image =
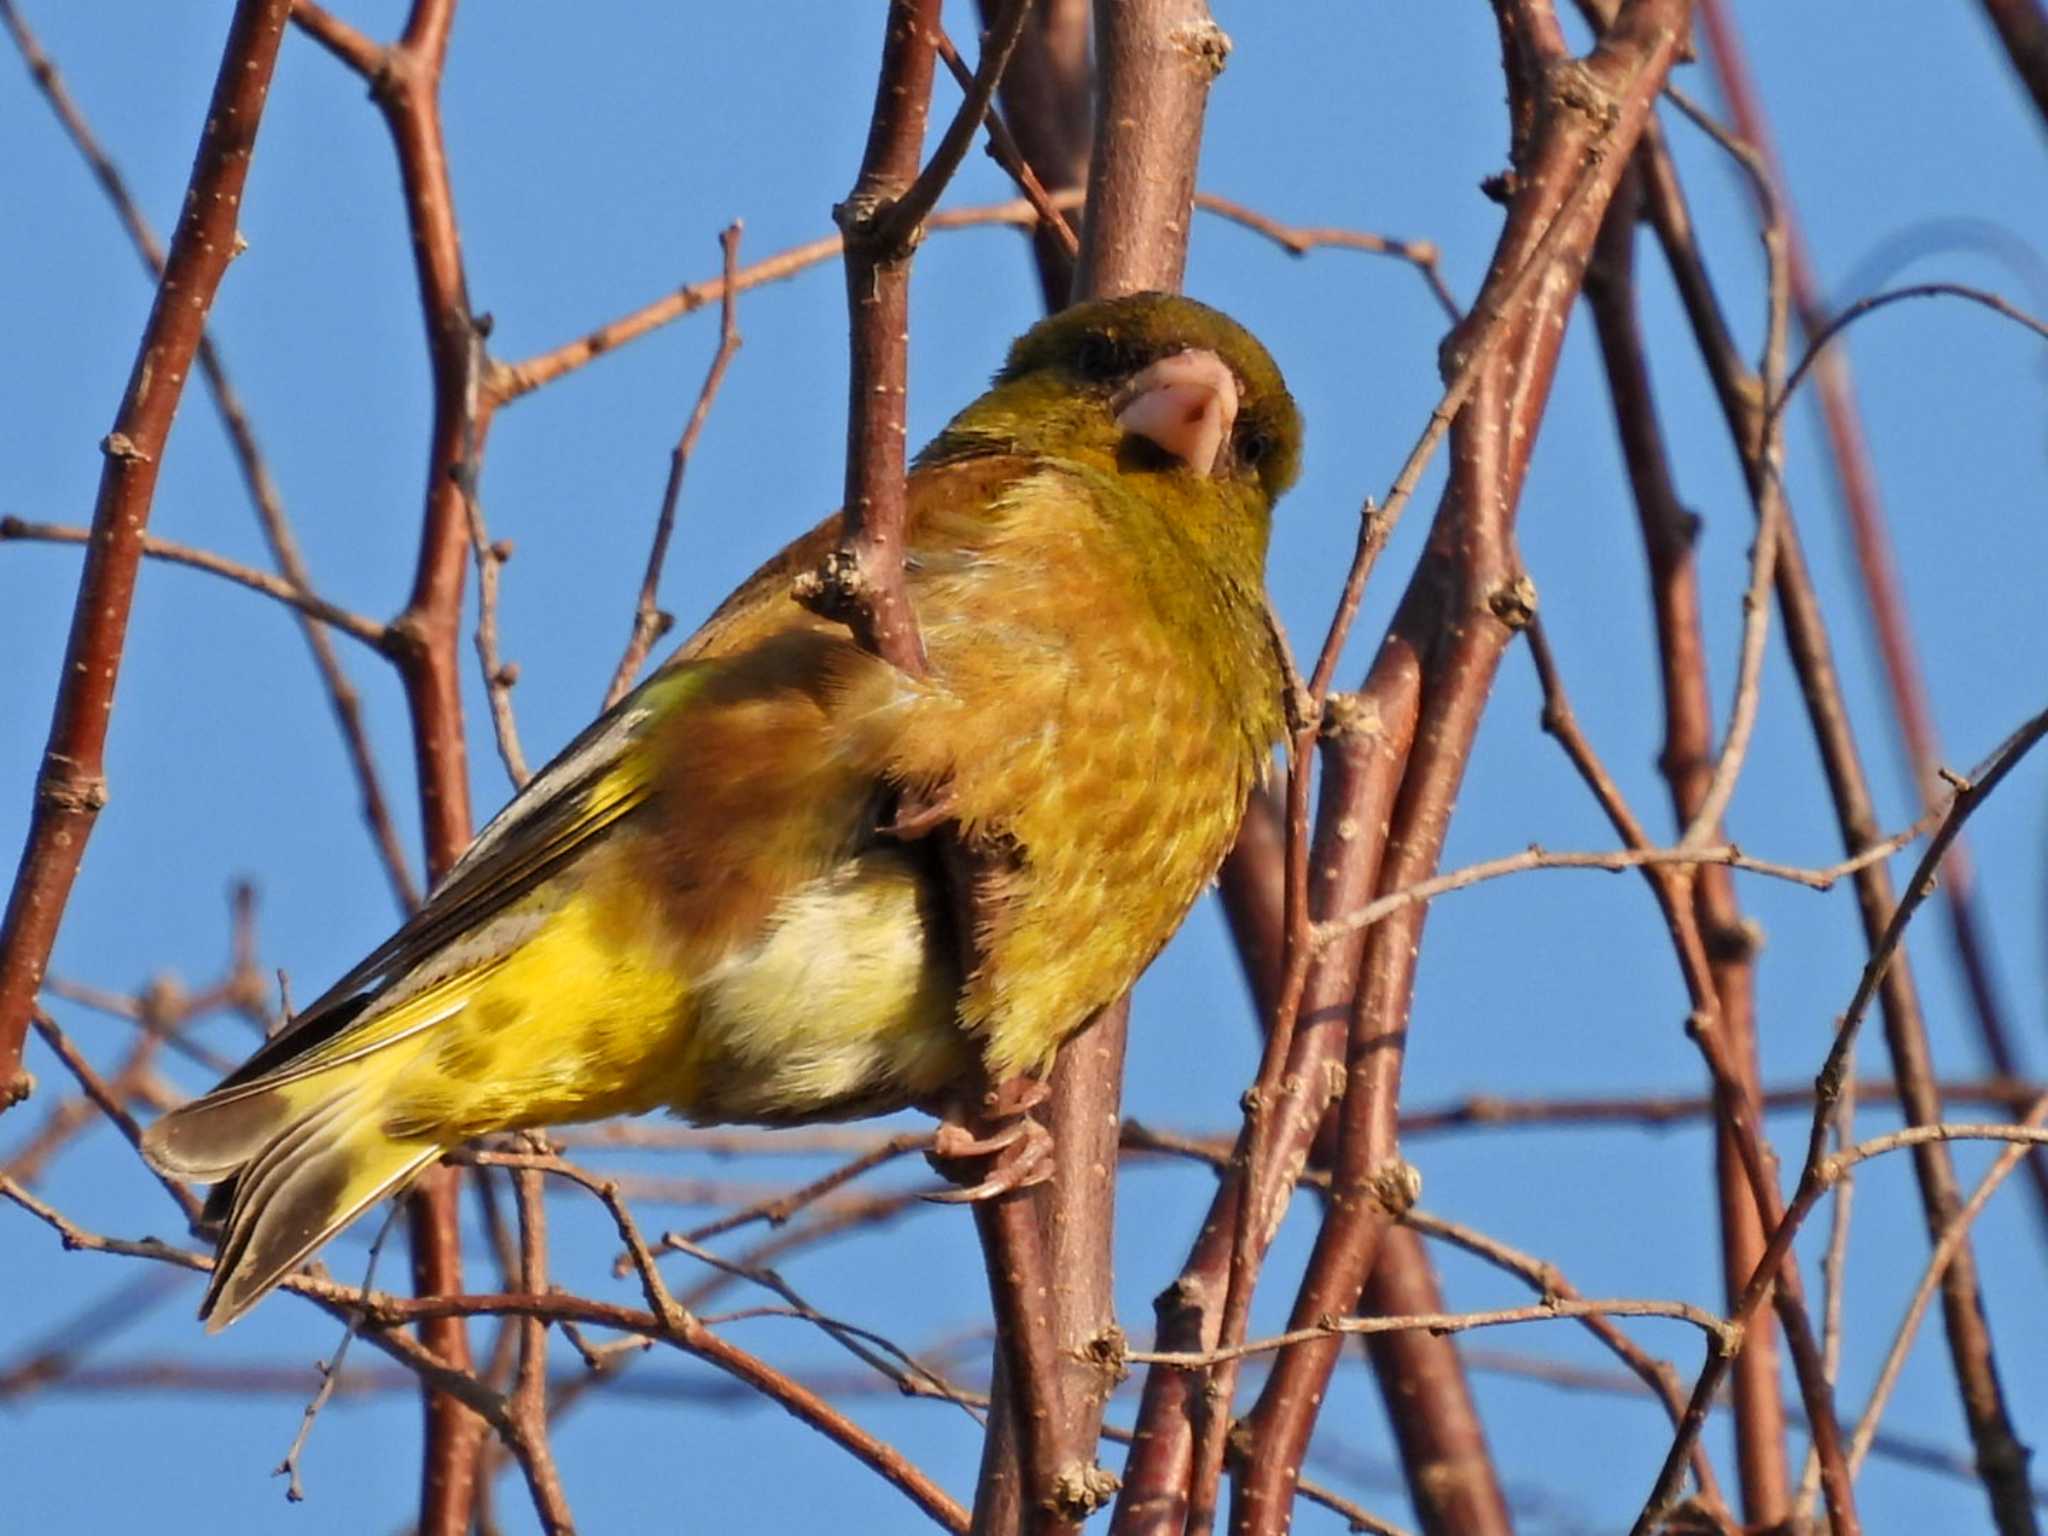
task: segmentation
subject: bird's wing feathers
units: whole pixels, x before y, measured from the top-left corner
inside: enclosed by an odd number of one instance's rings
[[[384,1016],[460,971],[487,962],[491,927],[518,901],[645,800],[651,788],[647,757],[630,751],[659,717],[689,693],[701,669],[677,666],[658,673],[579,735],[491,821],[418,911],[222,1084],[224,1090],[260,1079],[275,1081],[280,1069],[297,1058],[327,1066],[321,1047],[346,1028],[353,1048],[375,1043],[375,1020],[345,1006],[382,979],[394,983],[375,998],[375,1016]]]

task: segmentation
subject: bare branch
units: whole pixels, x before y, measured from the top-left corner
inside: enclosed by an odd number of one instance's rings
[[[288,0],[238,0],[180,217],[113,429],[100,446],[105,459],[93,519],[93,541],[86,558],[37,787],[33,817],[0,931],[0,1114],[32,1090],[20,1060],[35,998],[84,849],[106,795],[104,749],[147,525],[166,441],[215,295],[236,250],[241,197],[290,4]]]
[[[670,628],[674,620],[658,607],[658,589],[667,554],[684,475],[732,359],[742,343],[736,320],[738,254],[742,225],[737,220],[720,235],[723,258],[720,341],[681,436],[671,454],[668,475],[648,561],[638,595],[630,638],[603,700],[607,710],[629,691],[653,644]]]

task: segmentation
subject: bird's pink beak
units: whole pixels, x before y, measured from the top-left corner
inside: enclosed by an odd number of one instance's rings
[[[1238,408],[1238,387],[1231,369],[1212,351],[1196,348],[1165,357],[1149,365],[1129,381],[1113,400],[1118,424],[1128,432],[1142,435],[1204,477],[1218,473]]]

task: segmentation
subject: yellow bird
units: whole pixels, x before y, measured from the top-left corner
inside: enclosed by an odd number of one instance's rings
[[[1263,603],[1271,506],[1297,472],[1301,423],[1279,372],[1261,345],[1225,315],[1179,296],[1143,295],[1076,306],[1025,334],[994,381],[918,458],[908,484],[906,584],[931,662],[927,678],[904,676],[795,601],[791,588],[839,539],[836,516],[796,542],[746,582],[660,670],[573,741],[485,829],[420,911],[217,1088],[151,1125],[143,1151],[165,1173],[224,1185],[225,1231],[201,1315],[222,1328],[349,1221],[449,1150],[485,1133],[667,1109],[696,1121],[782,1124],[943,1104],[983,1064],[994,1080],[1046,1071],[1063,1039],[1128,987],[1170,936],[1220,862],[1281,727],[1281,681]],[[999,852],[965,978],[950,903],[932,846],[892,826],[903,795],[943,804],[963,836]]]

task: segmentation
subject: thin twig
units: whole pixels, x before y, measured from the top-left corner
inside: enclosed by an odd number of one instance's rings
[[[326,634],[303,618],[300,626],[332,707],[360,793],[364,818],[401,910],[409,911],[418,904],[418,894],[369,743],[359,695]],[[287,516],[282,494],[258,442],[251,418],[230,378],[221,351],[209,333],[201,335],[196,360],[220,416],[272,556],[285,583],[299,594],[315,587]],[[164,262],[162,244],[129,190],[124,177],[69,94],[57,70],[9,0],[0,0],[0,12],[38,85],[66,133],[90,167],[151,278],[161,280]],[[304,618],[327,621],[325,615],[308,611]],[[144,555],[153,555],[152,540],[145,540]]]
[[[1807,348],[1788,376],[1783,389],[1773,402],[1768,416],[1781,415],[1791,397],[1820,360],[1827,346],[1845,329],[1867,315],[1903,301],[1935,297],[1957,297],[1989,309],[2018,324],[2044,340],[2048,340],[2048,324],[2019,308],[1992,291],[1954,282],[1936,281],[1905,286],[1861,298],[1831,316],[1808,340]]]
[[[239,0],[233,14],[178,224],[112,429],[100,445],[104,461],[92,524],[95,536],[86,556],[38,780],[30,825],[0,931],[0,1113],[29,1093],[31,1084],[21,1065],[24,1042],[47,961],[88,840],[107,794],[104,753],[147,526],[166,442],[212,302],[237,248],[237,221],[250,162],[291,0]]]
[[[1395,912],[1480,883],[1530,871],[1571,869],[1613,872],[1644,868],[1718,866],[1763,875],[1823,892],[1867,865],[1886,859],[1923,836],[1940,822],[1932,815],[1833,865],[1809,867],[1753,858],[1733,844],[1618,849],[1602,851],[1553,851],[1534,844],[1521,852],[1483,861],[1391,891],[1353,912],[1313,925],[1311,942],[1318,948],[1379,922]]]
[[[1038,178],[1001,115],[992,104],[984,104],[984,123],[989,136],[988,153],[1009,173],[1037,213],[1042,228],[1050,231],[1070,259],[1079,255],[1079,240],[1064,212]],[[976,91],[976,75],[969,70],[950,37],[941,27],[933,37],[939,57],[964,91]]]
[[[515,1387],[507,1398],[509,1417],[519,1432],[506,1440],[527,1478],[529,1491],[544,1530],[551,1536],[567,1536],[575,1527],[548,1438],[550,1421],[547,1398],[547,1323],[537,1317],[517,1320],[518,1358]],[[519,1223],[519,1286],[529,1295],[538,1298],[548,1295],[546,1210],[540,1195],[541,1174],[522,1167],[511,1172]]]
[[[361,1314],[363,1338],[400,1362],[436,1391],[451,1396],[501,1433],[516,1433],[505,1402],[466,1370],[449,1367],[400,1330],[407,1324],[443,1318],[529,1317],[553,1323],[583,1323],[640,1334],[684,1350],[766,1396],[838,1444],[898,1488],[941,1527],[965,1536],[967,1513],[896,1450],[853,1423],[816,1393],[702,1327],[669,1299],[660,1313],[611,1305],[555,1292],[540,1297],[531,1294],[400,1296],[371,1292],[304,1273],[285,1276],[278,1290],[307,1297],[341,1317]],[[212,1269],[212,1257],[153,1240],[114,1239],[85,1229],[8,1178],[0,1177],[0,1195],[47,1225],[70,1249],[149,1259],[205,1274]],[[606,1199],[625,1241],[645,1256],[646,1247],[624,1206]],[[668,1295],[649,1257],[644,1272],[658,1298]]]
[[[1402,1216],[1402,1223],[1418,1232],[1453,1245],[1522,1278],[1548,1299],[1579,1302],[1584,1299],[1557,1267],[1465,1225],[1412,1208]],[[1674,1426],[1682,1420],[1685,1404],[1684,1392],[1676,1372],[1669,1362],[1649,1355],[1603,1314],[1589,1312],[1581,1319],[1590,1333],[1619,1358],[1663,1405]],[[1694,1458],[1693,1472],[1702,1496],[1718,1504],[1722,1500],[1710,1459],[1703,1452]]]
[[[212,552],[146,534],[141,543],[144,557],[182,565],[216,575],[280,602],[382,653],[389,647],[388,626],[344,608],[301,588],[287,578],[256,569]],[[44,542],[84,546],[92,539],[89,528],[25,520],[14,516],[0,517],[0,541]]]
[[[1974,810],[2048,730],[2048,711],[2024,724],[1959,791],[1872,952],[1817,1082],[1818,1092],[1806,1158],[1795,1195],[1774,1225],[1763,1257],[1731,1316],[1738,1323],[1750,1315],[1771,1291],[1776,1271],[1806,1213],[1841,1174],[1878,1150],[1936,1145],[1984,1130],[1939,1124],[1914,1126],[1841,1154],[1827,1155],[1826,1139],[1847,1061],[1859,1024],[1896,954],[1906,925],[1928,895],[1941,857]],[[1729,1357],[1719,1351],[1711,1354],[1696,1381],[1685,1421],[1669,1449],[1656,1482],[1634,1527],[1636,1536],[1645,1536],[1672,1504],[1694,1441],[1703,1427],[1707,1408],[1727,1371]],[[2048,1131],[2014,1134],[1990,1139],[2048,1142]]]
[[[1297,257],[1322,248],[1346,249],[1391,257],[1414,267],[1449,320],[1454,324],[1463,319],[1463,311],[1441,273],[1441,251],[1433,240],[1408,240],[1333,227],[1287,225],[1239,202],[1198,192],[1195,199],[1196,206],[1270,239]]]
[[[1936,1244],[1899,1324],[1851,1440],[1849,1455],[1852,1472],[1858,1471],[1867,1456],[1917,1330],[1946,1269],[1970,1227],[2003,1182],[2030,1151],[2026,1143],[2015,1141],[2003,1149]],[[2048,1095],[2038,1100],[2021,1124],[2038,1129],[2048,1117]]]
[[[573,340],[514,363],[492,363],[485,381],[486,398],[493,407],[506,405],[678,319],[722,301],[727,285],[722,277],[683,286]],[[1193,206],[1266,235],[1291,252],[1297,245],[1352,249],[1416,261],[1408,252],[1434,252],[1435,243],[1358,233],[1339,239],[1322,237],[1345,232],[1280,223],[1262,215],[1255,224],[1241,217],[1242,203],[1198,191]],[[836,233],[799,244],[738,270],[732,282],[737,293],[783,281],[843,256],[846,237]],[[1021,197],[996,203],[937,210],[924,221],[925,234],[1000,226],[1032,231],[1043,226],[1043,213],[1030,197]],[[1079,189],[1047,192],[1049,208],[1064,214],[1080,207],[1085,199]]]
[[[1416,1329],[1445,1334],[1529,1322],[1583,1319],[1587,1317],[1654,1317],[1688,1322],[1714,1339],[1731,1338],[1721,1317],[1685,1301],[1637,1298],[1557,1300],[1527,1306],[1453,1313],[1327,1319],[1319,1325],[1203,1352],[1130,1350],[1122,1358],[1133,1364],[1155,1365],[1178,1370],[1206,1370],[1221,1362],[1275,1352],[1316,1339]]]
[[[671,454],[661,508],[638,596],[629,641],[604,696],[604,708],[608,710],[626,695],[653,645],[672,627],[673,618],[658,606],[658,592],[685,472],[731,361],[742,343],[736,319],[738,254],[743,224],[736,220],[720,234],[723,262],[720,339],[687,423]]]
[[[73,1046],[51,1017],[37,1006],[31,1016],[35,1030],[78,1082],[85,1094],[116,1128],[132,1147],[139,1150],[142,1129],[116,1093]],[[189,1224],[197,1221],[202,1204],[182,1182],[144,1162],[151,1173],[184,1214]]]
[[[360,1329],[361,1318],[352,1317],[346,1322],[342,1336],[333,1353],[326,1360],[314,1362],[321,1383],[303,1411],[301,1422],[283,1459],[272,1471],[272,1476],[287,1476],[286,1499],[292,1503],[302,1502],[305,1496],[301,1478],[300,1460],[321,1410],[334,1395],[348,1352]],[[380,1225],[371,1245],[365,1265],[362,1290],[370,1291],[384,1245],[396,1221],[400,1208],[393,1205]]]

